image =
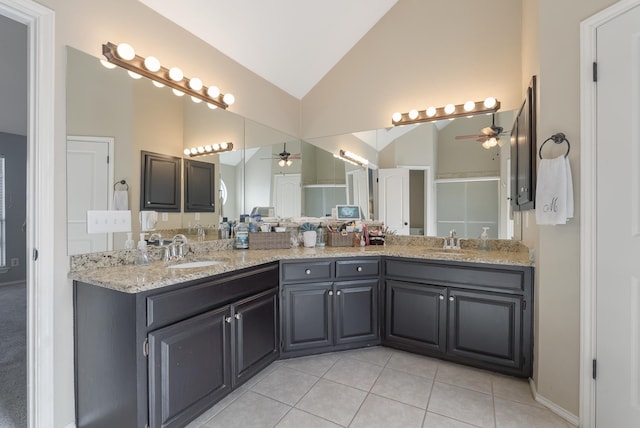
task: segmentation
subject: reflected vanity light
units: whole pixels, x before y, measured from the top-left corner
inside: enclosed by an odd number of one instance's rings
[[[223,142],[221,143],[216,143],[209,145],[201,146],[190,148],[185,148],[183,153],[191,157],[210,155],[233,150],[233,142]]]
[[[341,159],[352,164],[360,166],[365,167],[369,164],[368,160],[360,156],[349,151],[346,151],[341,149],[338,154],[334,155],[334,157]]]
[[[125,69],[132,73],[151,79],[155,85],[167,86],[173,89],[176,94],[181,96],[185,94],[190,95],[192,99],[206,102],[208,106],[213,106],[226,109],[235,102],[235,97],[231,94],[222,94],[218,88],[214,86],[207,88],[199,78],[186,78],[180,68],[176,67],[169,69],[161,66],[159,60],[152,56],[144,58],[136,54],[134,49],[129,45],[125,43],[118,45],[108,42],[103,45],[102,52],[108,62],[103,62],[104,65],[116,65]]]
[[[404,113],[397,112],[392,115],[392,124],[395,126],[446,119],[452,119],[456,117],[467,117],[475,115],[493,113],[499,110],[500,106],[500,102],[493,97],[489,97],[483,101],[472,102],[471,100],[459,105],[447,104],[446,106],[437,108],[432,106],[420,111],[414,109]]]

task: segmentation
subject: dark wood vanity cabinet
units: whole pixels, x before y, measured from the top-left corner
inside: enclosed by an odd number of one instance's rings
[[[378,309],[379,277],[379,257],[365,259],[314,261],[307,260],[282,262],[281,271],[282,294],[281,299],[281,323],[283,343],[282,351],[285,356],[293,356],[365,346],[379,343]]]
[[[407,259],[387,258],[385,262],[385,280],[383,285],[385,297],[385,316],[383,344],[393,347],[522,377],[530,377],[532,368],[532,304],[533,268],[517,266],[500,266],[472,263],[415,261]]]
[[[182,159],[178,157],[144,151],[141,151],[141,177],[140,210],[152,210],[166,212],[180,212],[181,194],[180,180],[181,174],[181,163]]]
[[[136,294],[124,293],[74,281],[76,405],[76,423],[77,427],[182,427],[263,368],[279,357],[278,263],[274,263]]]

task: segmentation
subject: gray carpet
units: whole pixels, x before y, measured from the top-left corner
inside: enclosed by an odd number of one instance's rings
[[[27,426],[26,403],[26,391],[27,387],[26,370],[26,287],[25,284],[0,286],[0,428],[22,428]]]

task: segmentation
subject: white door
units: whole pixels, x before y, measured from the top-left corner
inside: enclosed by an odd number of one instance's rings
[[[379,206],[380,220],[384,222],[385,226],[399,235],[409,235],[410,231],[409,224],[409,217],[410,213],[409,208],[409,169],[403,168],[394,168],[390,169],[378,169]]]
[[[283,174],[283,175],[274,175],[274,189],[273,202],[275,209],[276,216],[283,218],[300,217],[301,215],[301,174]]]
[[[596,427],[609,428],[640,427],[640,122],[640,5],[599,27],[596,32],[598,73],[597,90],[597,179],[596,318],[596,356],[597,360],[596,397]]]
[[[348,186],[347,191],[347,204],[356,205],[360,207],[362,217],[367,221],[369,218],[369,203],[368,180],[368,169],[364,168],[360,168],[356,170],[346,172],[346,177]]]
[[[68,255],[112,250],[112,242],[110,234],[87,234],[86,214],[88,210],[109,210],[109,202],[112,195],[113,176],[108,160],[113,139],[109,138],[85,137],[68,137],[67,142],[67,215]]]

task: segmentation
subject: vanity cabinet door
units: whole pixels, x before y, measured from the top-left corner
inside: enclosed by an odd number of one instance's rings
[[[234,352],[233,359],[234,363],[233,372],[233,388],[235,388],[279,357],[279,340],[277,288],[270,290],[237,303],[233,307],[233,328]]]
[[[378,279],[356,281],[339,282],[334,285],[333,303],[335,324],[335,345],[355,342],[376,340],[379,336],[378,319]]]
[[[214,212],[215,204],[215,191],[214,187],[215,175],[215,165],[211,163],[189,160],[185,160],[184,193],[185,191],[184,206],[184,212]]]
[[[181,158],[177,157],[143,151],[141,151],[141,180],[142,186],[140,194],[141,200],[140,210],[153,210],[167,212],[180,212],[180,203],[181,195],[180,180]]]
[[[333,297],[332,282],[327,282],[295,285],[286,285],[283,292],[282,313],[284,327],[283,336],[285,352],[314,348],[329,347],[333,342],[333,319],[331,307],[331,301]]]
[[[446,348],[446,303],[447,289],[443,287],[438,287],[401,281],[386,280],[385,327],[384,342],[408,350],[425,353],[442,354]]]
[[[516,296],[454,289],[450,289],[448,299],[449,309],[449,329],[447,353],[462,359],[468,359],[487,363],[494,368],[499,367],[520,371],[524,364],[522,348],[523,324],[522,296]]]
[[[151,428],[159,428],[182,427],[226,395],[231,390],[231,310],[229,306],[199,315],[155,331],[148,335],[149,345],[148,367],[149,385],[149,423]]]

